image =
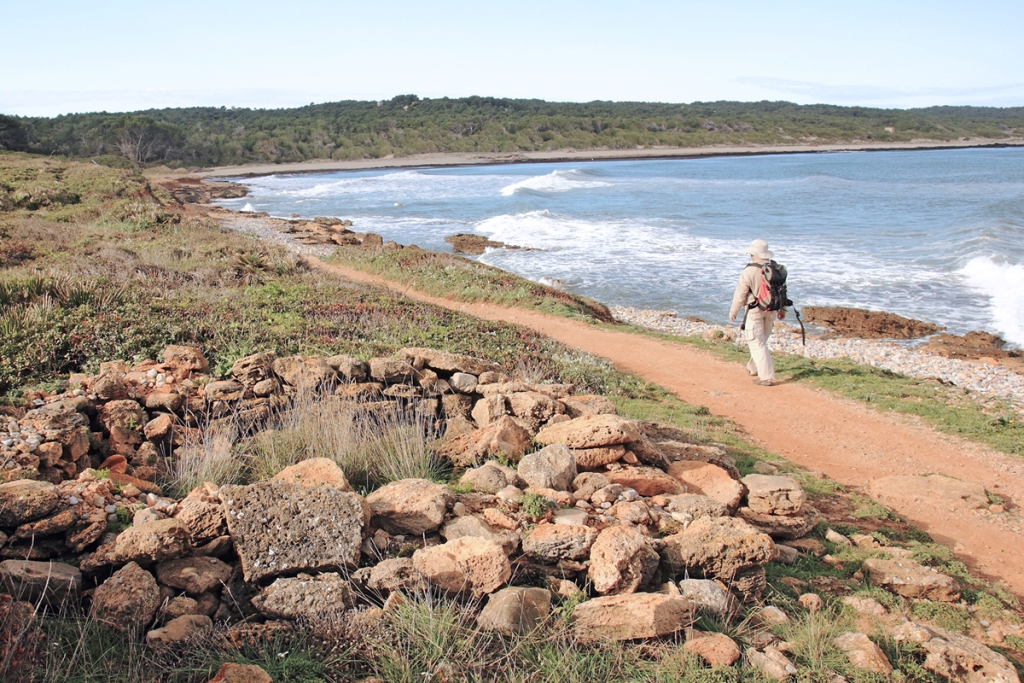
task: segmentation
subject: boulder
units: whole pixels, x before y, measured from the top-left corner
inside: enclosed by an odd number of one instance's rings
[[[328,364],[323,357],[315,356],[291,356],[274,360],[272,367],[274,372],[283,382],[294,387],[302,389],[312,389],[337,381],[337,375],[333,368]]]
[[[751,474],[744,477],[741,481],[747,489],[747,506],[756,513],[772,515],[788,515],[798,513],[808,498],[800,485],[791,476]]]
[[[659,555],[652,547],[649,539],[631,526],[620,525],[603,529],[594,542],[590,552],[591,564],[588,571],[588,576],[595,591],[601,594],[618,594],[633,593],[640,587],[650,582],[659,564]]]
[[[575,395],[561,398],[560,401],[565,407],[565,411],[571,418],[575,418],[587,415],[614,415],[616,411],[615,405],[611,400],[604,396],[596,395]]]
[[[158,564],[156,568],[156,575],[159,582],[163,585],[183,590],[194,595],[217,590],[230,579],[232,571],[231,567],[222,561],[212,557],[200,556],[172,560]]]
[[[961,681],[965,683],[1019,683],[1019,677],[1013,664],[1005,657],[972,638],[935,627],[928,627],[932,637],[920,644],[926,654],[924,668],[951,681]]]
[[[474,392],[478,385],[478,378],[472,374],[456,372],[447,380],[452,389],[462,394],[470,394]]]
[[[523,553],[534,556],[546,561],[555,562],[565,559],[572,560],[581,560],[587,557],[598,535],[597,531],[589,527],[576,524],[541,524],[523,538]]]
[[[145,438],[154,442],[160,442],[164,441],[171,435],[174,424],[172,416],[166,413],[161,413],[145,424],[143,430]]]
[[[574,479],[572,487],[575,497],[579,500],[589,500],[596,491],[605,487],[611,483],[603,474],[592,472],[583,472]]]
[[[563,445],[552,444],[535,453],[523,456],[518,465],[517,471],[520,477],[531,487],[535,489],[552,489],[558,491],[569,491],[577,474],[576,465],[572,451]]]
[[[613,462],[620,460],[625,456],[626,450],[625,446],[619,445],[615,446],[583,449],[572,449],[578,468],[584,470],[590,470],[597,469]]]
[[[79,518],[75,512],[74,508],[66,508],[34,522],[28,522],[17,527],[12,535],[16,539],[34,540],[38,537],[51,536],[65,531],[74,525]]]
[[[397,355],[417,367],[428,367],[436,371],[465,373],[478,376],[485,372],[495,372],[501,369],[496,363],[466,355],[419,347],[408,347],[400,350]]]
[[[166,347],[163,353],[163,364],[171,367],[177,370],[181,370],[193,372],[205,372],[208,368],[208,363],[198,348],[176,345],[171,345]]]
[[[155,649],[164,648],[184,644],[213,628],[213,622],[209,616],[191,614],[179,616],[170,620],[162,627],[151,631],[146,634],[146,642],[149,647]]]
[[[604,596],[588,600],[576,606],[572,614],[574,628],[581,640],[628,640],[666,636],[686,628],[693,623],[693,605],[685,598],[649,593],[633,593],[627,594]]]
[[[697,655],[710,666],[732,666],[740,657],[742,653],[738,645],[728,636],[722,633],[707,633],[695,631],[690,631],[687,640],[683,645],[683,649]]]
[[[307,487],[327,486],[342,491],[352,492],[352,489],[344,473],[335,461],[327,458],[310,458],[285,468],[273,477],[277,480],[295,483]]]
[[[370,372],[369,365],[364,361],[348,355],[335,355],[325,359],[325,362],[343,378],[351,382],[364,382],[369,378]]]
[[[448,487],[423,479],[405,479],[390,483],[370,494],[366,499],[372,514],[371,524],[394,534],[407,534],[420,535],[437,530],[443,522],[446,511],[454,501],[454,496]]]
[[[708,578],[719,579],[747,597],[757,597],[765,584],[763,566],[769,562],[775,554],[774,543],[768,535],[761,533],[741,520],[728,517],[701,517],[690,523],[685,530],[666,538],[662,557],[666,568],[675,573],[687,572]]]
[[[814,593],[804,593],[799,596],[797,602],[800,607],[810,612],[818,612],[825,608],[825,604],[822,598],[818,595]]]
[[[518,534],[512,531],[492,528],[486,521],[475,515],[466,515],[449,520],[440,530],[441,536],[447,540],[452,540],[463,537],[475,537],[490,540],[500,545],[506,554],[511,554],[518,547],[520,539]]]
[[[291,482],[269,480],[246,486],[225,486],[220,489],[227,520],[228,530],[240,559],[246,581],[255,582],[284,573],[339,570],[358,565],[361,551],[362,533],[366,520],[362,501],[357,495],[326,486],[310,488]]]
[[[136,562],[129,562],[93,591],[91,613],[91,617],[111,628],[122,631],[143,628],[152,621],[161,602],[160,592],[156,581],[151,574],[143,569]]]
[[[619,484],[624,488],[632,489],[642,496],[647,497],[668,494],[684,493],[683,486],[674,478],[657,468],[643,467],[625,467],[617,470],[605,473],[606,477],[613,483]]]
[[[833,644],[839,649],[845,653],[851,664],[856,669],[873,672],[887,678],[892,673],[893,668],[883,651],[865,634],[856,632],[845,632],[833,640]]]
[[[225,663],[218,670],[213,678],[207,683],[273,683],[273,679],[260,667],[256,665],[247,665],[231,663]]]
[[[911,559],[887,560],[871,558],[863,562],[862,570],[868,574],[873,585],[880,586],[893,593],[909,599],[924,599],[942,602],[957,602],[960,598],[960,591],[955,579],[932,568],[924,566]]]
[[[517,392],[509,395],[507,401],[512,414],[518,417],[541,422],[545,422],[553,416],[564,412],[564,406],[559,402],[540,392]]]
[[[80,570],[73,566],[59,562],[44,562],[21,560],[6,560],[0,563],[0,584],[6,592],[17,600],[37,604],[42,603],[54,609],[59,609],[63,606],[76,607],[82,583],[82,575]]]
[[[37,480],[17,480],[0,485],[0,527],[13,527],[40,519],[47,516],[58,506],[58,488],[51,483]]]
[[[728,510],[735,512],[747,491],[745,486],[731,477],[727,471],[713,464],[697,461],[676,461],[669,466],[668,473],[685,487],[685,492],[704,495],[725,505]]]
[[[476,424],[481,428],[483,428],[496,422],[506,415],[506,402],[504,396],[498,394],[483,397],[476,402],[471,411],[471,415]]]
[[[513,461],[518,461],[531,445],[531,434],[507,415],[502,417],[488,427],[445,439],[437,450],[440,455],[447,458],[456,466],[468,466],[491,457],[506,457]]]
[[[251,387],[262,381],[273,378],[273,363],[276,357],[273,352],[264,352],[247,356],[234,361],[230,371],[231,377],[247,386]]]
[[[99,376],[92,383],[90,389],[101,401],[122,400],[127,398],[127,388],[121,376],[111,373],[106,373]]]
[[[507,556],[498,544],[482,538],[462,537],[441,545],[417,550],[413,556],[414,567],[433,585],[450,594],[467,594],[477,599],[493,592],[511,578],[511,566]]]
[[[400,384],[409,382],[415,375],[415,369],[408,363],[402,360],[386,358],[372,358],[369,363],[370,375],[373,380],[387,384]]]
[[[818,522],[819,514],[817,510],[811,506],[804,504],[799,512],[787,515],[775,515],[758,513],[747,507],[740,507],[736,515],[761,532],[768,534],[774,538],[790,540],[801,538],[812,531]]]
[[[180,410],[184,402],[182,395],[171,391],[153,391],[146,396],[145,401],[145,406],[147,410],[154,411],[159,411],[165,413],[175,413]]]
[[[568,421],[546,426],[537,433],[536,440],[543,445],[562,444],[573,449],[597,448],[629,443],[640,439],[640,433],[633,422],[617,416],[616,415],[585,415]]]
[[[325,573],[314,576],[301,573],[295,577],[277,579],[251,599],[252,605],[263,615],[269,618],[293,619],[310,619],[344,611],[352,605],[352,597],[349,583],[336,573]]]
[[[472,486],[474,491],[485,493],[496,493],[510,484],[504,471],[497,463],[488,462],[477,468],[468,469],[459,480],[461,484]]]
[[[114,432],[115,428],[120,428],[124,430],[133,431],[142,427],[146,421],[145,413],[140,404],[132,399],[110,401],[103,404],[98,411],[98,417],[100,422],[107,431]]]
[[[728,614],[732,602],[728,593],[717,582],[706,579],[685,579],[680,581],[676,585],[680,595],[691,601],[697,609],[705,610],[723,618]]]
[[[226,380],[211,382],[205,386],[204,393],[207,399],[211,401],[225,401],[229,402],[239,400],[243,397],[244,387],[241,383],[233,380]]]
[[[114,552],[115,559],[119,562],[137,562],[144,565],[166,561],[189,555],[192,551],[189,531],[181,521],[172,518],[155,521],[138,526],[133,525],[118,535]]]
[[[227,534],[227,526],[222,507],[214,487],[210,484],[210,488],[198,488],[193,490],[182,500],[177,505],[174,512],[174,517],[185,525],[189,532],[193,545],[202,545]]]
[[[533,631],[547,616],[551,609],[551,592],[541,588],[516,586],[503,589],[491,595],[477,619],[478,626],[485,631],[494,631],[507,635],[519,635]]]

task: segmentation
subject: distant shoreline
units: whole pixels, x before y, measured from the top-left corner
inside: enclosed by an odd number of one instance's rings
[[[299,174],[335,171],[422,167],[442,167],[546,162],[547,163],[620,160],[650,160],[840,152],[940,150],[949,149],[1024,147],[1024,139],[1016,138],[1000,142],[985,138],[954,142],[922,140],[900,143],[802,144],[794,145],[697,147],[652,147],[641,149],[615,150],[570,150],[506,153],[440,153],[387,158],[338,161],[325,160],[276,164],[252,164],[205,169],[192,174],[204,178],[233,177],[252,177],[279,174]]]

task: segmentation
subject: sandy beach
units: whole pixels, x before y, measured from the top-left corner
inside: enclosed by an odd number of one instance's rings
[[[987,147],[1024,146],[1024,139],[1015,138],[999,141],[983,138],[955,141],[916,140],[908,142],[860,142],[841,144],[800,144],[765,146],[665,147],[649,147],[640,149],[596,150],[566,150],[508,153],[443,153],[342,161],[322,160],[277,164],[253,164],[210,168],[193,174],[204,178],[254,176],[275,174],[413,167],[433,167],[542,162],[569,162],[610,160],[696,158],[777,154],[948,149]]]

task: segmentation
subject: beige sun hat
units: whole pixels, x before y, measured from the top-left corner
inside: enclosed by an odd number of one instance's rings
[[[775,254],[768,249],[768,243],[762,239],[755,239],[744,251],[745,254],[751,255],[755,258],[763,260],[770,260]]]

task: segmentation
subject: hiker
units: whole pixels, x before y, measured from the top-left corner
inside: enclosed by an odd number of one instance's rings
[[[774,365],[767,344],[768,338],[772,332],[775,317],[781,320],[785,318],[784,306],[790,302],[783,299],[782,307],[774,306],[764,299],[764,293],[768,288],[763,275],[764,266],[769,265],[779,267],[772,260],[773,252],[769,251],[767,241],[757,238],[743,252],[750,255],[750,263],[743,269],[733,297],[729,318],[734,323],[741,309],[746,309],[742,329],[747,340],[751,358],[747,365],[748,374],[755,377],[754,383],[761,386],[772,386],[775,374]],[[782,269],[783,283],[786,271]]]

